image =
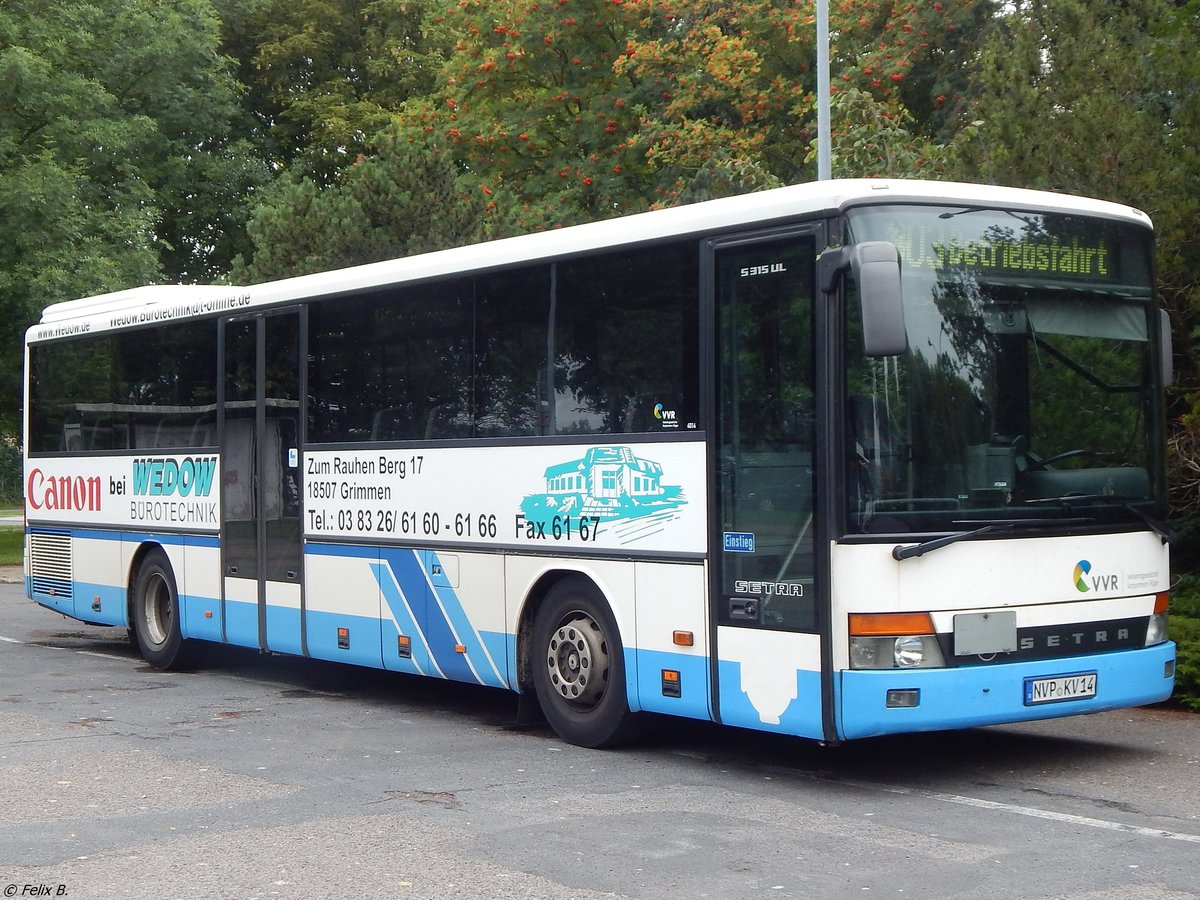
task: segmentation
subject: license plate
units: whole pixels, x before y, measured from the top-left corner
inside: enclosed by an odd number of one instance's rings
[[[1086,672],[1060,676],[1041,678],[1029,678],[1024,681],[1025,705],[1035,705],[1092,698],[1096,696],[1097,684],[1097,676],[1095,672]]]

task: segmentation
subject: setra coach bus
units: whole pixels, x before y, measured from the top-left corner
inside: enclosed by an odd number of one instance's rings
[[[1153,228],[1144,213],[1116,204],[1028,190],[899,180],[846,180],[807,184],[248,287],[153,286],[51,305],[27,333],[25,414],[26,592],[35,603],[88,623],[122,627],[154,667],[192,666],[205,641],[505,688],[536,699],[553,729],[568,742],[599,747],[627,739],[643,712],[681,716],[827,741],[1079,714],[1164,700],[1173,689],[1175,648],[1166,636],[1169,572],[1162,389],[1171,377],[1170,331],[1153,295]]]

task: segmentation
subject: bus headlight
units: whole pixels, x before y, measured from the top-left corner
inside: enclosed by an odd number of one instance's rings
[[[894,661],[896,666],[900,668],[907,668],[920,667],[926,658],[925,645],[925,638],[920,636],[905,636],[896,638],[894,642]]]
[[[849,660],[851,669],[877,669],[942,667],[945,663],[930,617],[927,613],[914,614],[851,614],[850,619]]]
[[[865,669],[892,668],[892,662],[887,645],[892,642],[887,638],[865,637],[851,637],[850,642],[850,668],[855,669]]]
[[[1168,640],[1168,617],[1167,613],[1168,603],[1168,595],[1164,592],[1156,595],[1154,612],[1149,618],[1145,642],[1146,647]]]

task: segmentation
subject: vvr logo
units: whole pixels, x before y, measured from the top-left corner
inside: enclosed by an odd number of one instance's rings
[[[654,415],[656,419],[665,422],[676,422],[676,410],[665,409],[661,403],[657,403],[654,408]]]
[[[1091,576],[1092,564],[1086,560],[1079,560],[1074,569],[1074,580],[1077,590],[1081,592],[1087,592],[1093,589],[1103,591],[1115,590],[1118,586],[1118,574],[1105,575],[1099,574]]]

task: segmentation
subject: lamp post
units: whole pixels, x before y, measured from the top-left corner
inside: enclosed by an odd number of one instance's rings
[[[818,180],[831,180],[830,106],[828,0],[816,0],[817,88],[817,119],[818,125],[817,146]]]

